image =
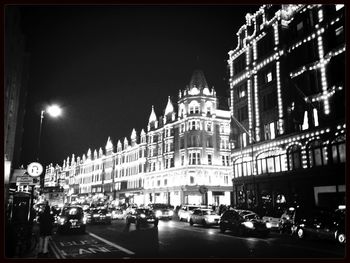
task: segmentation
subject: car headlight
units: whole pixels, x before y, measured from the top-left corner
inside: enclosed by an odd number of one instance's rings
[[[141,219],[142,218],[145,218],[147,216],[144,214],[140,214]]]
[[[266,226],[267,228],[271,228],[272,226],[272,224],[268,222],[267,221]]]
[[[251,229],[254,228],[254,224],[251,222],[243,222],[242,224],[246,227]]]
[[[173,211],[169,211],[169,215],[172,216],[173,216],[174,212]]]
[[[107,213],[106,216],[109,217],[111,216],[111,213]]]
[[[155,217],[160,217],[162,214],[163,213],[159,210],[157,210],[155,214],[157,216]]]
[[[101,215],[97,214],[94,214],[93,217],[99,217]]]
[[[64,218],[60,218],[59,220],[59,224],[62,225],[66,222],[66,219]]]

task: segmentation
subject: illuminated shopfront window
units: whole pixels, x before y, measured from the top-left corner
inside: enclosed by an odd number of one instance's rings
[[[237,177],[245,176],[253,174],[252,173],[252,166],[251,157],[242,157],[244,158],[240,158],[234,162],[234,176]]]
[[[346,148],[345,139],[345,135],[343,135],[338,137],[332,142],[331,146],[332,152],[332,157],[333,163],[345,163],[346,159]]]
[[[287,151],[288,161],[288,170],[293,170],[298,169],[302,167],[301,162],[301,147],[298,145],[292,145],[294,146],[289,147]]]
[[[328,146],[321,145],[323,144],[319,141],[312,141],[308,146],[308,163],[310,168],[316,166],[323,166],[328,164],[327,147]]]
[[[257,158],[257,162],[258,174],[271,173],[279,172],[288,170],[287,169],[286,164],[286,154],[279,151],[269,151],[259,155]]]

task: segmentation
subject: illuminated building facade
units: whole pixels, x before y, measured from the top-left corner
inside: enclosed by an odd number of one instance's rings
[[[68,202],[84,198],[93,200],[104,199],[115,200],[122,203],[126,202],[139,204],[160,203],[168,203],[173,205],[188,204],[202,204],[215,205],[231,203],[232,181],[232,172],[230,160],[230,146],[229,142],[230,126],[230,111],[219,104],[214,87],[210,90],[202,71],[197,70],[193,73],[190,83],[184,91],[180,91],[176,109],[169,96],[163,116],[157,118],[153,105],[150,115],[146,133],[143,129],[138,137],[134,129],[130,137],[130,142],[126,137],[121,143],[119,139],[115,148],[112,141],[109,137],[104,150],[100,149],[92,154],[90,149],[81,158],[73,156],[64,161],[63,166],[55,169],[51,165],[46,168],[45,183],[47,187],[55,178],[54,173],[59,169],[60,178],[65,178],[64,184]]]
[[[232,116],[232,149],[234,204],[240,206],[273,208],[280,205],[297,203],[307,206],[324,206],[333,207],[345,203],[345,40],[345,5],[264,5],[254,14],[246,14],[246,23],[237,31],[238,43],[237,48],[229,52],[230,82],[230,109]]]

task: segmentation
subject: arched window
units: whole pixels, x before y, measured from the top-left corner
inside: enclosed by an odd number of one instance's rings
[[[333,163],[344,163],[346,159],[346,150],[345,139],[345,135],[341,135],[334,139],[331,144],[332,156]]]
[[[313,141],[309,143],[307,152],[308,154],[308,162],[309,168],[316,166],[322,166],[328,164],[327,150],[327,146],[323,146],[321,142],[322,141]]]
[[[257,157],[257,164],[258,174],[269,173],[279,172],[288,170],[287,169],[286,164],[286,154],[282,152],[283,151],[276,149],[278,150],[273,150],[262,153]]]
[[[189,105],[189,113],[192,114],[199,114],[200,112],[200,106],[198,102],[196,101],[191,101],[191,103]]]
[[[242,157],[244,158],[240,158],[234,162],[234,177],[238,177],[250,175],[252,174],[252,158],[250,157]]]
[[[298,145],[292,145],[292,146],[288,148],[287,153],[288,159],[288,170],[293,170],[297,169],[302,168],[301,161],[301,147]]]

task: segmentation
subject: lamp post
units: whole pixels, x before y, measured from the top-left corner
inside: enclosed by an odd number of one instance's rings
[[[48,106],[45,110],[41,110],[40,121],[39,131],[38,140],[37,158],[36,158],[38,163],[39,162],[40,156],[41,140],[42,130],[42,126],[45,113],[54,118],[55,118],[61,115],[62,114],[62,110],[59,106],[54,104],[55,105]],[[42,175],[40,175],[40,185],[43,186],[42,182]]]
[[[46,108],[46,110],[41,110],[40,123],[39,130],[38,143],[37,156],[37,160],[38,162],[40,158],[39,154],[40,156],[41,137],[42,131],[42,125],[44,117],[44,113],[48,113],[51,117],[55,118],[61,115],[62,111],[60,107],[57,105],[51,105]]]

